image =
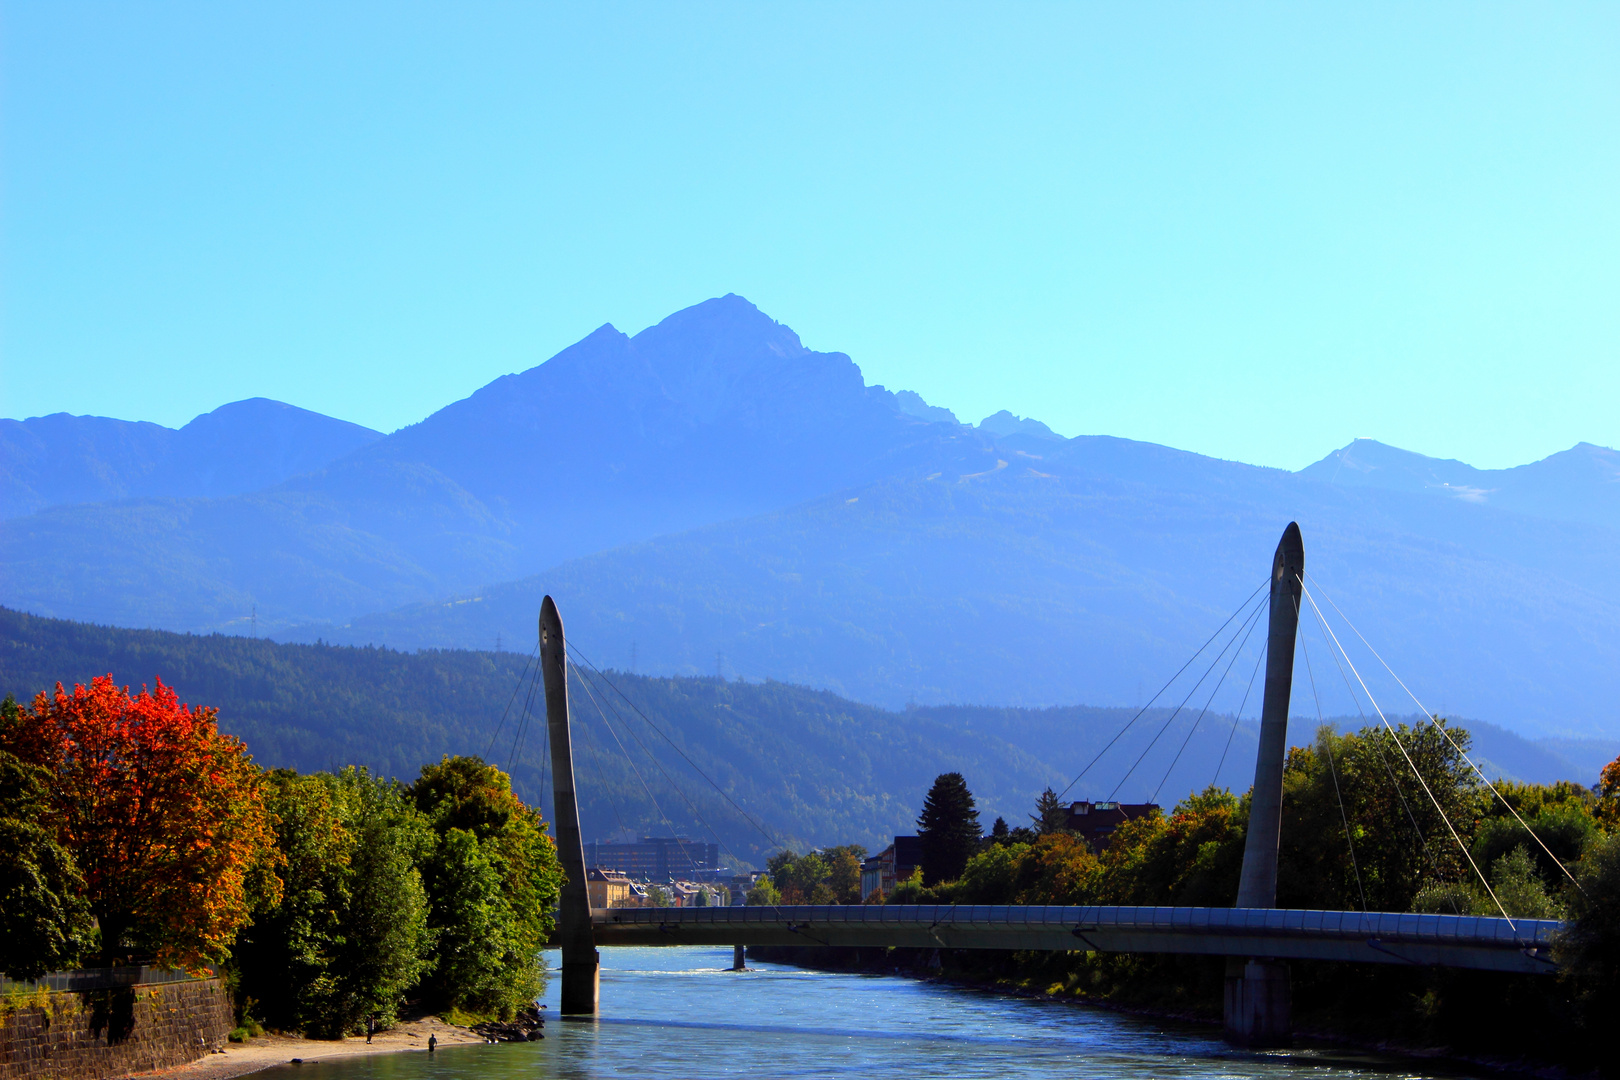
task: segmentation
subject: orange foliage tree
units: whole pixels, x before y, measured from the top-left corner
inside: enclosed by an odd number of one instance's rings
[[[279,892],[279,881],[264,869],[274,861],[274,840],[264,802],[261,773],[239,740],[218,732],[216,708],[188,708],[162,680],[133,698],[108,675],[66,692],[58,682],[54,694],[40,693],[0,737],[18,757],[43,767],[51,773],[49,824],[80,866],[90,908],[99,925],[104,959],[148,952],[156,961],[194,969],[221,960],[249,915],[253,889]]]

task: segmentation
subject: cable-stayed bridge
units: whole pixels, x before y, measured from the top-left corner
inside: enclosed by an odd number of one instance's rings
[[[1110,906],[931,905],[851,905],[596,909],[590,919],[596,945],[804,945],[1184,954],[1435,966],[1537,974],[1554,970],[1549,951],[1560,921],[1426,914],[1244,908]]]
[[[1510,918],[1395,732],[1305,586],[1303,542],[1297,525],[1290,523],[1277,547],[1269,579],[1222,626],[1238,626],[1186,700],[1222,662],[1228,649],[1257,625],[1261,610],[1269,610],[1259,748],[1238,893],[1231,908],[1190,907],[853,905],[590,909],[573,769],[568,692],[569,650],[558,609],[549,596],[543,601],[539,623],[540,671],[544,680],[558,854],[568,877],[559,904],[558,942],[562,949],[562,1013],[594,1015],[599,1003],[598,945],[803,945],[1186,954],[1227,957],[1225,1016],[1229,1036],[1248,1045],[1284,1042],[1290,1034],[1289,959],[1444,967],[1512,973],[1548,973],[1556,970],[1551,950],[1561,922]],[[1302,597],[1332,642],[1342,675],[1354,675],[1422,788],[1502,916],[1498,917],[1275,908],[1286,734]],[[1193,658],[1203,653],[1222,631],[1218,630]]]

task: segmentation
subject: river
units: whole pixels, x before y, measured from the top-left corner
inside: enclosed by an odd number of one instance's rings
[[[1242,1052],[1225,1045],[1214,1028],[1127,1016],[1101,1009],[1020,998],[896,977],[817,972],[764,963],[746,973],[729,973],[730,948],[603,948],[601,1017],[593,1022],[548,1021],[545,1041],[349,1059],[301,1068],[301,1080],[536,1080],[626,1077],[778,1078],[871,1077],[1024,1080],[1028,1078],[1259,1078],[1327,1080],[1468,1075],[1420,1062],[1317,1047],[1265,1052]],[[556,978],[548,988],[549,1013],[556,1015]]]

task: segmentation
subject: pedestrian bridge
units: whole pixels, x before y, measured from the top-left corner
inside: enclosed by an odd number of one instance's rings
[[[1247,908],[1094,906],[1033,906],[832,905],[791,906],[594,909],[590,927],[597,946],[710,945],[844,946],[1194,954],[1283,960],[1300,959],[1442,967],[1522,973],[1550,973],[1556,970],[1550,955],[1553,938],[1564,926],[1559,921],[1396,913]]]

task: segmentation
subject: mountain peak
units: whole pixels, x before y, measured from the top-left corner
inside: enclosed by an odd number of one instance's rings
[[[1018,435],[1051,440],[1064,441],[1064,437],[1055,432],[1047,425],[1035,419],[1019,417],[1007,410],[1002,410],[981,420],[977,427],[993,437],[1003,437]]]

